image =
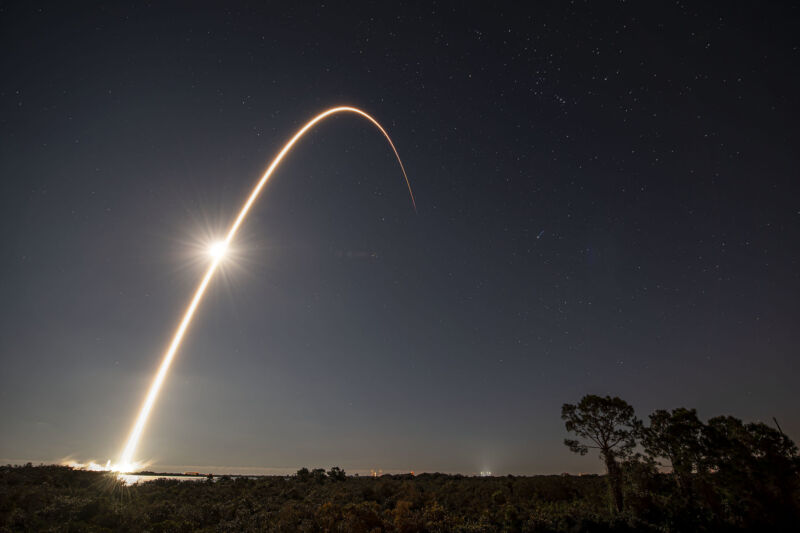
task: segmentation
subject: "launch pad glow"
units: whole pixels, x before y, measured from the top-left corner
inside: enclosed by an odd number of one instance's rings
[[[168,373],[169,369],[195,313],[202,300],[206,290],[237,232],[251,208],[274,171],[299,139],[316,124],[329,116],[340,113],[354,113],[366,119],[379,129],[388,142],[398,162],[407,186],[413,207],[416,211],[415,198],[406,172],[397,150],[386,130],[370,115],[358,108],[342,106],[328,109],[319,114],[305,124],[283,147],[273,160],[250,194],[230,228],[225,239],[213,244],[208,251],[212,261],[185,311],[160,364],[141,406],[137,417],[130,431],[128,440],[117,464],[111,465],[107,469],[120,472],[131,472],[141,465],[134,460],[134,455],[151,412]]]

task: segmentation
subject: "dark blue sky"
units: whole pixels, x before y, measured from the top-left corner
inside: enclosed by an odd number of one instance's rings
[[[523,473],[599,470],[599,460],[573,456],[565,446],[559,407],[588,393],[620,395],[644,417],[655,408],[697,407],[703,418],[723,413],[768,423],[774,415],[792,438],[800,439],[800,411],[796,399],[800,308],[800,215],[798,171],[798,8],[791,5],[720,4],[539,3],[518,9],[430,3],[346,7],[289,2],[269,6],[256,3],[123,5],[3,5],[0,17],[0,462],[117,458],[155,367],[207,261],[202,249],[224,230],[280,145],[307,119],[331,105],[351,104],[369,111],[389,130],[406,165],[420,208],[415,215],[392,153],[377,130],[352,115],[332,118],[303,140],[267,187],[208,294],[167,381],[137,455],[161,464],[296,468],[303,465],[364,469]]]

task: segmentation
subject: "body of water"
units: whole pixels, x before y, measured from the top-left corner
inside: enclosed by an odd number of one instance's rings
[[[162,479],[178,480],[183,481],[203,481],[207,479],[206,476],[174,475],[142,474],[121,474],[118,476],[125,484],[129,485]],[[214,479],[218,479],[216,476]]]

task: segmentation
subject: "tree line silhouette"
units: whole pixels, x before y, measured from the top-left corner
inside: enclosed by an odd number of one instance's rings
[[[221,476],[195,482],[166,479],[126,486],[110,473],[81,471],[61,466],[0,466],[0,531],[85,531],[218,532],[249,531],[364,532],[555,532],[648,531],[653,532],[800,531],[800,461],[796,445],[780,430],[761,423],[746,423],[731,416],[719,416],[702,423],[694,409],[655,410],[645,422],[636,418],[633,407],[620,398],[588,395],[575,404],[565,404],[562,410],[570,451],[583,455],[596,452],[605,467],[606,475],[516,476],[481,477],[443,474],[385,475],[376,478],[349,476],[340,468],[301,468],[295,475],[248,478]]]
[[[614,513],[624,513],[627,493],[633,515],[660,510],[669,522],[689,530],[706,526],[710,528],[760,528],[796,530],[799,525],[798,500],[800,496],[800,463],[797,446],[779,427],[775,429],[763,423],[746,423],[732,416],[718,416],[701,423],[695,409],[677,408],[670,410],[659,409],[649,415],[649,425],[635,417],[633,406],[618,397],[586,395],[576,404],[563,404],[562,415],[567,430],[579,439],[564,439],[572,452],[584,455],[593,449],[597,451],[606,468],[609,497]]]

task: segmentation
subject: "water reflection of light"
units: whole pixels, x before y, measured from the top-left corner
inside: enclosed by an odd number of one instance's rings
[[[126,485],[131,485],[154,481],[161,479],[196,482],[199,481],[204,481],[209,478],[206,476],[178,476],[149,474],[123,474],[121,473],[116,476],[120,481]]]

